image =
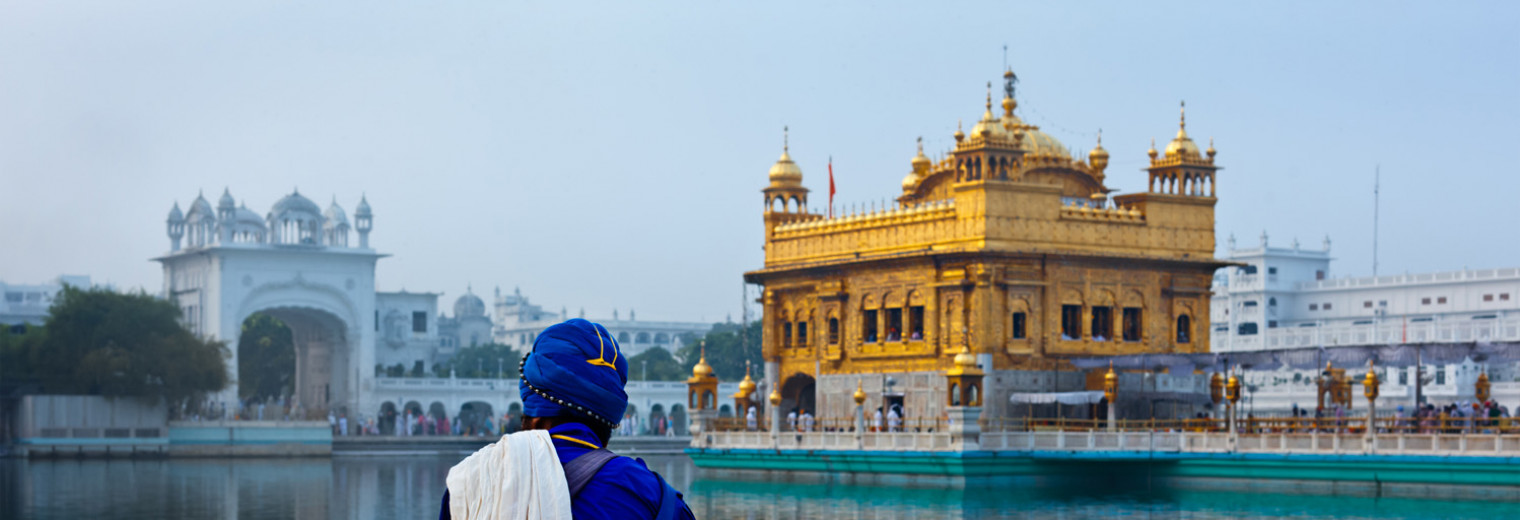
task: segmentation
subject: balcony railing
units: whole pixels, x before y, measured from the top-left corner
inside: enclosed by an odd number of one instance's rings
[[[1217,332],[1212,339],[1214,349],[1220,351],[1263,350],[1304,347],[1421,343],[1450,343],[1520,341],[1520,317],[1507,317],[1500,319],[1471,319],[1418,322],[1390,321],[1379,324],[1357,325],[1333,325],[1317,327],[1284,327],[1263,329],[1259,335],[1243,335]]]

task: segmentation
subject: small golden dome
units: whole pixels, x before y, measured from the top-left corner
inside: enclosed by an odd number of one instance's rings
[[[1090,151],[1089,156],[1090,159],[1103,159],[1105,160],[1109,158],[1109,153],[1102,147],[1101,140],[1101,128],[1097,135],[1097,142],[1094,149]]]
[[[1200,152],[1196,144],[1190,139],[1185,130],[1185,102],[1182,107],[1179,130],[1176,136],[1168,145],[1165,151],[1165,156],[1168,158],[1186,157],[1195,158],[1200,156]]]
[[[800,168],[792,159],[789,154],[789,145],[786,128],[784,128],[784,140],[783,153],[769,171],[769,179],[772,184],[777,186],[784,185],[800,185],[802,181],[802,172]]]
[[[867,395],[863,390],[863,384],[859,379],[857,382],[857,389],[852,395],[854,402],[858,405],[863,405],[863,404],[867,397]]]
[[[752,378],[751,378],[749,365],[746,365],[746,376],[740,383],[738,386],[738,392],[733,397],[740,398],[748,398],[753,393],[756,388],[756,384]]]
[[[1205,152],[1210,159],[1214,158],[1217,152],[1214,147],[1213,138],[1211,137],[1209,141],[1209,148]]]
[[[1147,152],[1147,155],[1151,158],[1149,159],[1155,160],[1158,154],[1157,150],[1155,148],[1155,143],[1154,138],[1152,138],[1150,147]]]
[[[976,367],[976,361],[975,356],[971,354],[967,348],[963,347],[960,353],[955,356],[954,361],[956,365],[964,367]]]
[[[698,363],[692,368],[692,374],[694,379],[700,379],[710,377],[713,375],[713,368],[705,361],[705,344],[701,351],[701,356]]]
[[[779,391],[779,388],[772,391],[768,398],[769,403],[774,407],[781,405],[782,397]]]
[[[923,148],[922,137],[917,138],[917,153],[910,161],[914,171],[917,172],[924,170],[930,167],[931,163],[930,159],[924,155]]]
[[[954,139],[958,142],[960,142],[964,139],[965,135],[962,130],[962,124],[959,120],[957,124],[957,129],[953,135]]]
[[[906,175],[902,181],[901,186],[904,191],[908,191],[914,188],[918,181],[918,176],[916,172],[911,172]]]
[[[953,359],[953,365],[951,369],[947,371],[947,375],[957,376],[960,375],[981,375],[982,372],[977,365],[977,360],[975,355],[970,352],[968,347],[963,345],[962,349]]]

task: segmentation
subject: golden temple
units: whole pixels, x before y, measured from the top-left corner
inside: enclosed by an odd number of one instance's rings
[[[852,392],[863,385],[869,396],[866,409],[898,404],[908,416],[936,417],[943,412],[944,375],[964,347],[986,372],[986,414],[1005,416],[1009,392],[1079,390],[1101,385],[1061,361],[1064,357],[1145,353],[1200,352],[1208,350],[1210,276],[1225,263],[1214,258],[1215,149],[1201,150],[1186,133],[1185,111],[1175,137],[1160,154],[1151,146],[1146,192],[1113,195],[1105,183],[1109,155],[1099,140],[1085,160],[1072,156],[1059,141],[1015,115],[1015,74],[1005,72],[1001,116],[994,112],[990,86],[984,113],[967,134],[956,130],[954,147],[939,161],[925,157],[921,143],[893,207],[832,218],[809,212],[801,168],[790,157],[789,144],[771,170],[764,193],[764,268],[746,273],[746,281],[763,286],[765,383],[781,393],[783,409],[802,408],[821,417],[846,417],[853,411]]]

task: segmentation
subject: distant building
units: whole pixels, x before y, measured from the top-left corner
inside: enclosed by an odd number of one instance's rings
[[[42,325],[48,315],[50,308],[58,294],[66,286],[81,288],[92,287],[89,276],[63,275],[51,281],[34,285],[9,284],[0,280],[0,315],[0,325]]]
[[[1295,240],[1290,247],[1272,247],[1265,231],[1256,247],[1239,248],[1232,236],[1226,244],[1228,259],[1245,265],[1222,268],[1214,275],[1210,313],[1214,328],[1210,337],[1211,352],[1222,353],[1286,349],[1405,345],[1435,350],[1445,344],[1520,341],[1520,267],[1344,278],[1332,277],[1329,238],[1320,249],[1305,249]],[[1520,396],[1520,373],[1511,362],[1494,365],[1469,359],[1461,363],[1426,365],[1426,379],[1421,393],[1429,402],[1442,403],[1471,399],[1478,374],[1486,372],[1494,383],[1493,397],[1507,403]],[[1320,370],[1284,370],[1248,371],[1245,376],[1253,409],[1272,412],[1315,404],[1315,380]],[[1412,367],[1380,369],[1385,384],[1379,397],[1386,409],[1413,403],[1416,369]]]
[[[170,249],[156,259],[164,268],[163,296],[180,307],[184,324],[200,336],[227,342],[231,356],[227,361],[233,383],[218,397],[230,406],[237,402],[238,340],[243,322],[255,313],[272,315],[293,329],[295,352],[295,398],[305,409],[354,413],[380,408],[365,389],[373,388],[376,365],[401,362],[409,368],[416,359],[428,357],[416,349],[436,345],[431,322],[436,310],[436,294],[375,293],[375,264],[383,257],[368,245],[374,219],[368,202],[361,197],[351,221],[335,199],[325,211],[297,191],[277,200],[262,217],[224,191],[215,207],[198,195],[184,213],[176,202],[165,221]],[[414,321],[414,312],[421,312],[421,320]]]
[[[1227,245],[1229,259],[1247,265],[1218,270],[1213,281],[1211,352],[1222,352],[1355,345],[1520,340],[1520,268],[1488,269],[1352,278],[1331,278],[1330,240],[1317,250],[1304,249],[1295,241],[1291,247],[1270,247],[1265,232],[1258,247],[1238,249],[1232,237]]]
[[[450,317],[440,315],[438,322],[440,352],[450,355],[454,354],[460,348],[485,344],[493,342],[493,325],[487,313],[484,301],[467,288],[466,293],[457,298],[453,307],[454,315]]]
[[[627,319],[622,319],[615,309],[611,318],[587,318],[602,325],[615,336],[625,355],[634,356],[654,347],[662,348],[673,353],[684,345],[682,336],[688,334],[703,335],[712,329],[712,323],[653,321],[638,321],[634,310],[629,309]],[[570,318],[565,307],[556,313],[546,311],[540,306],[532,303],[515,288],[512,294],[503,295],[498,288],[495,295],[495,322],[494,335],[496,342],[524,350],[532,345],[540,332],[550,326]],[[583,310],[577,317],[586,318]]]

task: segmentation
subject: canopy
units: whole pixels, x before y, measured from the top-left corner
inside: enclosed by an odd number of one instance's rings
[[[1010,402],[1017,404],[1043,404],[1058,403],[1066,405],[1080,405],[1097,403],[1104,398],[1104,391],[1076,391],[1071,392],[1027,393],[1014,393],[1010,395]]]

